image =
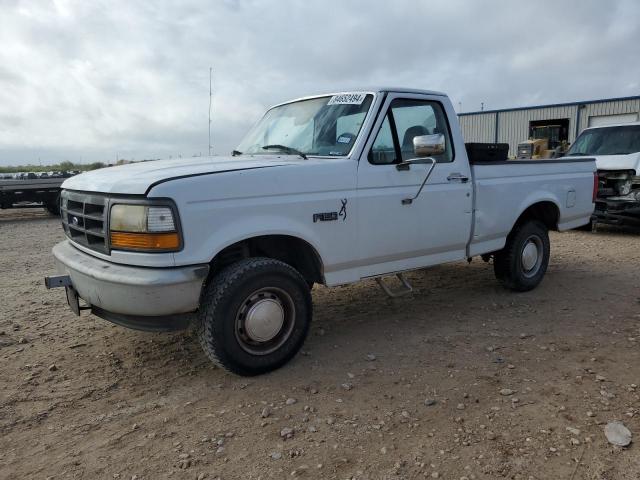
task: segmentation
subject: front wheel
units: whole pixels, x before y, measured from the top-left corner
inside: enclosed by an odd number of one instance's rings
[[[497,279],[507,288],[517,291],[528,291],[534,288],[540,283],[546,272],[548,265],[550,253],[550,245],[547,227],[539,221],[531,220],[516,226],[509,235],[504,248],[494,255],[494,272]]]
[[[43,207],[52,215],[56,216],[60,216],[60,196],[59,194],[55,197],[54,201],[48,200],[43,203]]]
[[[258,375],[278,368],[286,363],[299,351],[308,333],[312,314],[312,303],[307,283],[300,273],[284,262],[267,258],[249,258],[228,266],[213,278],[205,288],[200,308],[197,331],[201,345],[206,355],[216,364],[234,373],[245,376]]]

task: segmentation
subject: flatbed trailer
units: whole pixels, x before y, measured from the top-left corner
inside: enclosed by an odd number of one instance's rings
[[[34,207],[43,207],[51,213],[55,215],[59,215],[59,209],[61,185],[66,178],[50,178],[46,179],[0,180],[0,209]]]

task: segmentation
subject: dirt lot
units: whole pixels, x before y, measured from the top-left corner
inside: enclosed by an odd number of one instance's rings
[[[448,479],[640,479],[640,445],[622,449],[608,444],[602,430],[607,420],[622,420],[640,442],[640,345],[640,234],[612,229],[594,234],[579,232],[552,235],[552,262],[542,286],[526,295],[507,292],[497,285],[490,267],[481,262],[450,264],[409,275],[417,291],[411,298],[388,300],[371,282],[331,290],[318,286],[313,291],[315,322],[302,354],[286,367],[269,375],[248,379],[230,375],[209,365],[191,334],[152,334],[128,330],[87,315],[77,318],[67,309],[62,290],[46,291],[41,278],[54,270],[49,248],[64,236],[57,220],[38,210],[0,211],[0,478],[171,479],[266,479],[270,478],[373,479],[433,478]],[[280,438],[285,427],[293,430],[292,439]]]

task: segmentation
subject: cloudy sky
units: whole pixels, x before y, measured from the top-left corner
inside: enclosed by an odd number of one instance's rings
[[[504,107],[640,94],[640,2],[636,0],[538,0],[534,1],[492,0],[372,1],[256,0],[121,0],[0,0],[0,164],[72,161],[114,161],[116,157],[138,159],[207,153],[209,66],[213,66],[213,153],[229,153],[267,106],[296,96],[363,85],[395,85],[444,90],[463,111]]]

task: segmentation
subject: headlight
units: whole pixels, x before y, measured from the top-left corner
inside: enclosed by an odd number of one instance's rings
[[[171,207],[167,206],[141,205],[116,204],[111,207],[109,227],[110,232],[110,245],[112,249],[144,251],[159,251],[166,252],[179,250],[181,246],[181,241],[177,226],[177,220]]]

